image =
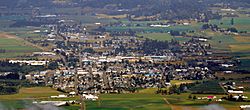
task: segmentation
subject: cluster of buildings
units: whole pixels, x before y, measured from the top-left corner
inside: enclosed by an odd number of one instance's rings
[[[47,52],[33,53],[37,56],[43,56],[41,55],[52,56],[58,54],[62,60],[62,62],[58,62],[59,67],[55,70],[38,72],[34,72],[26,76],[26,78],[35,83],[42,83],[48,85],[66,92],[76,92],[76,94],[85,94],[108,93],[135,92],[137,88],[142,88],[163,87],[170,86],[169,82],[173,79],[178,80],[198,80],[215,78],[213,68],[219,67],[226,68],[234,66],[227,62],[228,59],[219,58],[220,63],[215,61],[219,59],[213,57],[213,53],[211,51],[211,46],[207,41],[209,39],[201,38],[192,38],[191,40],[181,43],[175,41],[165,42],[144,39],[133,36],[119,36],[113,37],[107,33],[95,32],[90,32],[84,27],[74,22],[64,21],[60,21],[60,23],[51,27],[52,37],[62,37],[59,40],[51,41],[55,45],[54,52]],[[9,61],[13,63],[15,61]],[[24,63],[22,62],[18,61],[20,63]]]
[[[228,95],[229,93],[229,97],[230,99],[228,100],[242,101],[246,99],[248,99],[248,97],[243,95],[244,93],[245,88],[242,86],[237,86],[235,82],[226,82],[228,83],[223,83],[223,86],[225,90],[226,88]]]
[[[106,32],[102,33],[97,31],[93,32],[88,31],[87,29],[88,28],[74,22],[62,20],[56,25],[52,25],[47,37],[47,42],[53,44],[53,52],[37,52],[33,53],[33,56],[60,56],[60,61],[56,63],[59,65],[55,70],[49,70],[37,72],[33,72],[25,76],[29,81],[38,84],[48,85],[61,91],[68,93],[68,95],[51,96],[50,98],[65,98],[81,94],[86,100],[98,100],[98,96],[91,94],[110,93],[122,93],[135,92],[140,88],[162,88],[171,86],[170,80],[193,80],[216,79],[215,71],[233,71],[232,69],[238,64],[230,58],[221,56],[217,56],[213,54],[212,50],[207,38],[199,37],[193,37],[189,40],[184,42],[170,41],[166,42],[147,39],[137,36],[131,35],[132,31],[127,33],[119,33],[127,36],[114,36]],[[32,65],[47,65],[49,61],[37,61],[15,60],[10,60],[9,63],[16,63]],[[217,99],[214,97],[202,97],[199,99]],[[65,104],[69,102],[50,102],[57,104]],[[228,93],[239,92],[234,90],[229,90]],[[150,25],[154,27],[163,26],[165,25]],[[51,103],[49,102],[40,102],[43,103]]]
[[[9,63],[14,63],[25,64],[35,66],[43,66],[48,64],[50,62],[48,61],[44,61],[30,60],[9,60]]]

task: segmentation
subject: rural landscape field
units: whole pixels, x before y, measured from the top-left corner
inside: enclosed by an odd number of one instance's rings
[[[0,110],[250,110],[250,0],[244,0],[129,0],[32,0],[0,0]]]

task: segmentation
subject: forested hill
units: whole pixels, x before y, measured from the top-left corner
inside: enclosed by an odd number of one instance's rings
[[[117,6],[120,8],[124,8],[129,9],[135,8],[139,6],[150,8],[154,7],[163,8],[168,8],[172,6],[180,6],[185,7],[194,6],[196,7],[189,7],[192,8],[203,7],[210,4],[221,3],[225,3],[233,5],[236,4],[239,6],[249,6],[250,2],[250,0],[0,0],[0,6],[3,7],[28,7],[32,6],[49,7],[52,5],[57,5],[57,3],[63,3],[72,5],[85,6],[96,8],[102,8],[108,5]],[[62,1],[60,2],[55,2],[57,1]],[[195,6],[198,5],[200,6]]]
[[[52,8],[73,7],[71,8],[78,7],[85,8],[87,7],[93,9],[105,9],[108,14],[116,14],[118,13],[114,11],[116,10],[126,10],[126,12],[118,12],[119,14],[124,13],[131,15],[138,16],[155,16],[157,15],[159,19],[182,19],[197,18],[201,17],[201,15],[206,17],[206,19],[210,19],[217,18],[216,13],[212,13],[209,9],[210,6],[214,4],[222,4],[226,5],[226,7],[236,8],[241,7],[250,7],[250,0],[0,0],[0,7],[3,8],[30,8],[35,7]]]

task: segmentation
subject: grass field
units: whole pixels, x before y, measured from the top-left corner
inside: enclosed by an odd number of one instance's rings
[[[165,33],[148,33],[144,34],[138,34],[138,36],[144,36],[144,38],[147,38],[155,40],[164,41],[170,41],[174,38],[169,34]]]
[[[235,45],[229,45],[230,48],[232,52],[240,52],[244,51],[245,52],[249,52],[250,50],[250,44],[239,44]]]
[[[53,95],[57,95],[61,94],[60,92],[56,91],[56,90],[49,87],[34,87],[30,88],[22,88],[20,89],[18,94],[10,95],[0,95],[0,109],[7,110],[13,110],[26,108],[30,108],[32,104],[33,99],[34,100],[47,98]]]
[[[185,109],[194,110],[239,110],[239,106],[241,105],[248,104],[248,102],[237,102],[228,101],[224,100],[220,102],[215,101],[201,100],[195,99],[197,100],[189,99],[188,100],[188,95],[189,97],[190,93],[182,93],[184,94],[176,95],[178,94],[171,95],[167,95],[166,98],[169,102],[174,110],[187,110]],[[218,99],[226,96],[227,95],[223,95],[207,94],[191,94],[191,96],[202,97],[212,96],[216,96],[217,98]],[[212,105],[213,107],[215,104],[217,109],[212,109]],[[206,108],[210,106],[211,106],[210,109]]]
[[[150,89],[141,90],[137,93],[131,94],[103,94],[99,95],[100,100],[94,101],[85,101],[86,106],[87,110],[184,110],[188,109],[193,110],[206,110],[205,107],[211,104],[219,104],[217,105],[223,107],[227,110],[233,110],[238,109],[239,105],[246,104],[248,103],[244,102],[236,102],[238,103],[223,100],[222,102],[211,101],[205,100],[197,100],[199,99],[193,100],[188,98],[191,93],[183,93],[179,95],[175,94],[169,95],[164,95],[154,94],[154,91],[158,88],[152,88]],[[52,95],[56,95],[63,94],[53,89],[48,87],[33,87],[31,88],[21,88],[20,93],[13,95],[4,95],[0,96],[0,100],[1,108],[10,109],[20,109],[27,108],[33,105],[30,103],[34,100],[50,100],[48,97]],[[67,106],[59,107],[65,110],[75,110],[80,109],[80,105],[70,105],[72,106]],[[193,96],[200,97],[204,97],[213,95],[215,94],[191,94]],[[74,98],[66,98],[65,100],[76,100],[80,99],[76,97]],[[216,95],[217,99],[222,97],[226,95]],[[246,92],[245,96],[250,96],[250,92]],[[181,81],[175,81],[172,83],[178,83]],[[53,99],[56,100],[63,100],[65,99]]]
[[[195,26],[190,25],[186,26],[182,25],[178,25],[176,26],[172,26],[163,28],[161,27],[156,27],[140,26],[132,26],[116,27],[107,27],[105,28],[106,30],[111,32],[116,31],[120,32],[127,31],[130,29],[134,30],[135,31],[142,32],[157,33],[163,33],[161,32],[166,33],[171,31],[171,30],[183,32],[184,31],[189,31],[196,30],[200,27],[195,25]]]
[[[234,25],[232,25],[241,31],[250,31],[250,17],[236,17],[238,18],[234,18]],[[219,27],[226,28],[232,27],[231,23],[231,19],[233,18],[225,17],[220,20],[211,20],[209,23],[218,25]]]
[[[250,70],[250,59],[249,58],[247,59],[243,59],[239,60],[241,61],[241,63],[238,68],[239,69]]]
[[[250,36],[234,36],[234,39],[238,42],[246,43],[250,43]]]
[[[194,80],[171,80],[170,84],[171,83],[173,85],[179,85],[185,83],[194,83],[196,81]]]
[[[250,74],[244,74],[232,73],[228,74],[222,73],[216,73],[215,75],[219,78],[232,79],[239,79],[247,77],[250,77]]]
[[[34,45],[28,42],[23,40],[24,39],[17,38],[16,36],[10,35],[3,33],[1,33],[0,36],[0,49],[7,51],[4,53],[0,53],[0,58],[9,58],[25,55],[32,52],[36,51],[40,51],[40,49]]]
[[[151,93],[136,93],[134,94],[101,94],[100,97],[101,101],[86,101],[86,104],[87,110],[153,110],[151,109],[158,110],[170,110],[170,106],[163,100],[163,96]],[[19,93],[18,94],[10,95],[1,95],[0,98],[0,104],[6,108],[10,108],[17,109],[25,108],[27,105],[31,105],[31,101],[34,100],[54,100],[52,99],[48,99],[49,96],[63,94],[51,88],[47,87],[33,87],[31,88],[21,88]],[[60,107],[67,110],[76,110],[80,108],[79,105],[73,105],[69,106]],[[67,97],[67,100],[71,100],[80,99],[76,97],[71,99]],[[65,100],[63,99],[53,99],[56,100]]]
[[[10,95],[0,95],[0,101],[7,100],[23,100],[27,99],[31,100],[35,99],[48,98],[50,96],[54,95],[58,95],[61,93],[57,91],[56,90],[49,87],[33,87],[31,88],[22,88],[20,89],[18,94]]]
[[[217,81],[206,81],[202,83],[195,86],[190,89],[192,92],[193,93],[201,93],[210,94],[208,93],[217,94],[221,94],[225,93],[225,92],[219,84],[219,82]]]
[[[169,110],[171,109],[169,105],[164,101],[163,96],[154,94],[148,94],[138,93],[136,94],[105,94],[101,95],[101,101],[99,102],[87,102],[87,109],[92,110]]]

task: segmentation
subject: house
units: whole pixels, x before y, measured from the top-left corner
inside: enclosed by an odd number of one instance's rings
[[[240,91],[228,90],[228,93],[233,94],[243,94],[243,91]]]
[[[63,94],[56,96],[51,96],[51,98],[67,98],[67,96]]]
[[[241,97],[243,98],[241,99],[248,99],[248,97],[247,96],[233,96],[232,98],[236,99],[237,100]]]
[[[98,96],[96,96],[91,94],[87,95],[88,94],[83,94],[83,96],[86,100],[90,100],[94,101],[98,99]]]
[[[233,64],[221,64],[222,67],[227,67],[225,68],[232,67],[233,67]]]
[[[242,105],[241,104],[240,109],[244,110],[245,109],[250,109],[250,105]]]
[[[215,96],[207,96],[207,99],[215,99],[217,97]]]
[[[35,66],[41,65],[39,66],[45,65],[50,62],[48,61],[42,61],[28,60],[10,60],[9,63],[17,63],[30,65]]]
[[[51,104],[58,107],[61,106],[67,105],[68,102],[66,101],[44,101],[38,102],[34,101],[33,104]]]
[[[69,92],[69,95],[76,95],[76,92],[72,91],[73,92]]]
[[[199,38],[198,40],[203,42],[207,42],[207,39],[203,38]]]
[[[55,56],[56,54],[52,52],[33,52],[33,55],[37,55],[46,56]]]

